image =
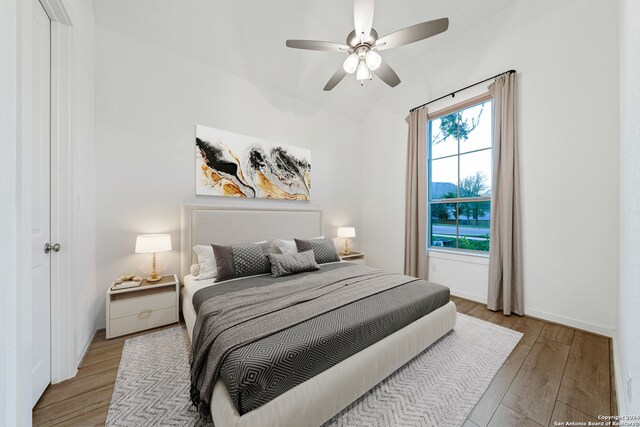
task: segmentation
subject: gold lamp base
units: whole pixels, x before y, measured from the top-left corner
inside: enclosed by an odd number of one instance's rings
[[[343,251],[342,250],[342,255],[348,255],[352,252],[351,251],[349,247],[349,239],[347,238],[346,237],[344,243],[345,245]]]
[[[156,270],[156,253],[153,253],[152,270],[149,277],[145,279],[148,282],[156,282],[161,281],[162,277]]]
[[[146,278],[146,281],[149,282],[157,282],[161,280],[162,278],[163,277],[156,272],[152,272],[148,278]]]

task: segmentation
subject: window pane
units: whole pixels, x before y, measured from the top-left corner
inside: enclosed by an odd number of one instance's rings
[[[491,193],[492,172],[491,168],[492,162],[492,150],[486,150],[477,152],[466,154],[460,156],[460,197],[478,197],[489,196]]]
[[[482,251],[489,251],[489,240],[491,212],[490,201],[478,202],[460,203],[459,208],[458,231],[459,235],[458,246],[461,249],[466,249]]]
[[[456,248],[456,203],[436,204],[432,203],[430,206],[431,207],[430,246],[435,247],[439,247]]]
[[[430,196],[432,200],[445,198],[458,197],[458,188],[457,184],[458,176],[458,156],[431,161],[431,181]]]
[[[428,245],[433,248],[438,247],[474,251],[489,252],[491,201],[452,202],[451,198],[487,198],[491,197],[492,171],[492,140],[493,134],[492,101],[488,101],[428,122],[429,166],[429,218]]]
[[[492,103],[489,101],[482,104],[466,109],[461,112],[460,125],[460,152],[462,153],[492,147]]]
[[[441,117],[433,120],[429,122],[431,139],[431,158],[435,159],[451,155],[458,155],[457,129],[456,115],[455,113],[450,115]]]

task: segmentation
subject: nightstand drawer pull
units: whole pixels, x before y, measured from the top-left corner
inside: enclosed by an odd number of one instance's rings
[[[113,298],[110,304],[110,318],[112,319],[130,316],[135,316],[141,318],[142,312],[159,310],[164,308],[175,307],[177,303],[177,294],[174,287],[167,287],[155,290],[153,293],[142,291],[136,291],[119,294]],[[149,317],[148,314],[144,319]]]
[[[141,319],[145,319],[149,317],[152,314],[152,310],[150,309],[145,309],[138,313],[138,318]]]
[[[176,306],[158,310],[148,311],[146,309],[141,312],[130,316],[119,318],[109,320],[108,338],[119,336],[177,322],[179,317]]]

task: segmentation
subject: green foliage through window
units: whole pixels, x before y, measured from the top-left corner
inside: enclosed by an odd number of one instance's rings
[[[483,103],[476,117],[470,120],[462,118],[462,110],[442,117],[440,119],[439,133],[434,136],[431,143],[434,145],[444,141],[450,137],[457,138],[464,140],[468,140],[469,134],[479,125],[484,108],[484,103]]]
[[[487,234],[481,239],[471,240],[465,237],[461,237],[458,241],[458,249],[464,249],[489,252],[490,243],[489,234]]]

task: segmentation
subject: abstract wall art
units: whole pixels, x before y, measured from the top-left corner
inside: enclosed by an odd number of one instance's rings
[[[291,200],[309,200],[311,185],[311,159],[310,150],[268,142],[263,140],[199,125],[196,128],[196,194],[233,197],[282,199]]]

